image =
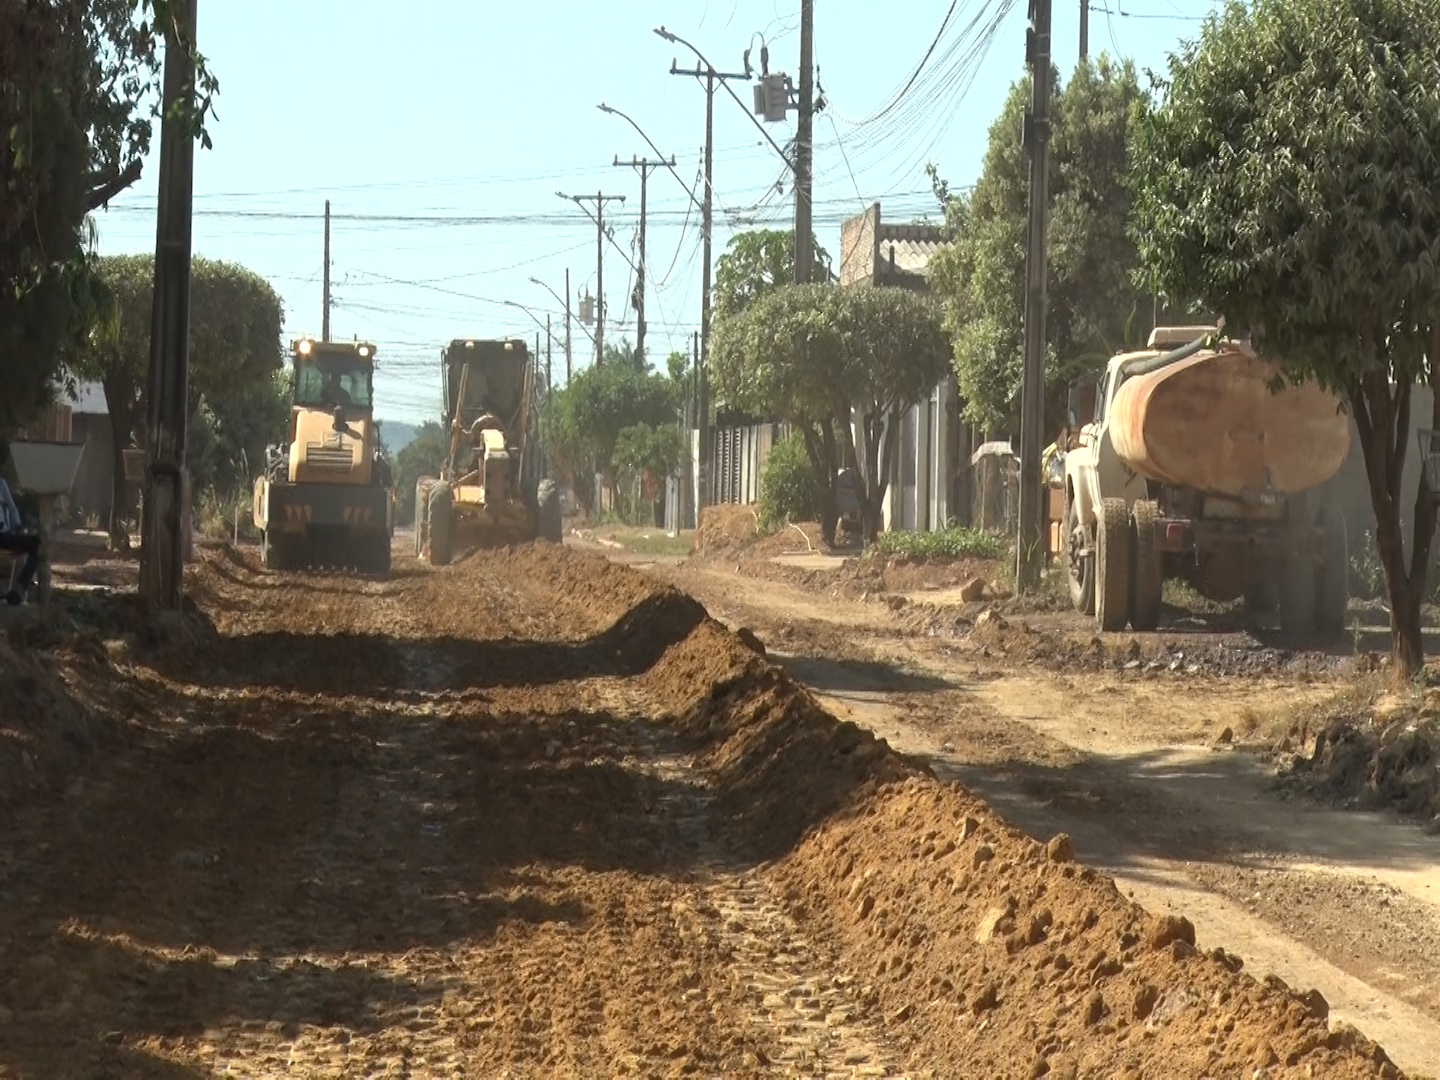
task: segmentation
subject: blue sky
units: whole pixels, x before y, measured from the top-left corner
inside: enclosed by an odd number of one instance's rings
[[[419,0],[407,5],[363,0],[199,0],[199,42],[220,82],[213,150],[196,152],[194,239],[196,254],[241,262],[270,280],[285,301],[286,338],[321,331],[324,200],[332,201],[332,337],[370,339],[378,347],[377,412],[384,418],[418,423],[437,415],[439,347],[456,336],[532,335],[548,314],[556,331],[556,378],[563,378],[563,307],[532,276],[562,295],[567,266],[574,295],[596,290],[596,230],[580,208],[554,192],[624,194],[626,203],[606,206],[618,246],[635,261],[639,174],[612,161],[651,153],[629,124],[595,109],[601,100],[629,114],[694,185],[702,162],[705,94],[697,79],[670,75],[671,60],[693,68],[695,56],[651,32],[663,24],[698,47],[718,69],[738,71],[747,45],[757,68],[762,37],[769,44],[771,69],[798,72],[798,0],[505,4],[455,0]],[[827,251],[837,253],[840,222],[878,199],[887,221],[935,213],[923,167],[933,160],[953,186],[973,182],[981,165],[989,125],[1023,66],[1026,4],[1016,0],[968,80],[921,77],[909,98],[880,122],[864,123],[904,85],[941,28],[950,0],[816,0],[816,60],[829,107],[816,121],[816,232]],[[650,179],[647,292],[648,349],[653,359],[689,344],[700,318],[700,227],[686,192],[674,176],[660,169]],[[721,91],[715,109],[716,256],[737,228],[789,225],[794,197],[781,161],[737,102]],[[1159,68],[1181,39],[1195,35],[1209,0],[1091,0],[1090,48]],[[102,253],[153,252],[158,140],[141,182],[97,217]],[[930,63],[936,76],[955,67],[979,35],[965,32],[977,13],[1003,10],[1005,0],[959,0]],[[607,339],[634,338],[635,320],[627,300],[634,276],[621,251],[606,244]],[[1079,4],[1056,3],[1054,52],[1063,73],[1074,67],[1078,48]],[[591,364],[594,348],[578,321],[573,329],[576,368]],[[793,134],[793,119],[766,127],[782,147]],[[736,81],[731,86],[748,105],[751,88]]]

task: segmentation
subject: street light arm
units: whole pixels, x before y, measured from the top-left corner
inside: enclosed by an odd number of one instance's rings
[[[618,116],[627,121],[640,135],[655,154],[664,162],[666,156],[635,121],[625,113],[602,102],[596,107],[601,111],[609,114]],[[695,209],[703,213],[703,205],[694,193],[693,188],[685,183],[674,164],[670,162],[665,162],[667,168],[686,191]]]
[[[727,79],[721,78],[720,82],[726,91],[741,108],[793,173],[795,167],[789,156],[777,143],[748,107],[730,87]],[[654,33],[669,42],[683,45],[692,51],[709,72],[716,72],[714,66],[694,45],[668,30],[663,25],[654,29]],[[672,60],[672,73],[677,73],[675,66]]]

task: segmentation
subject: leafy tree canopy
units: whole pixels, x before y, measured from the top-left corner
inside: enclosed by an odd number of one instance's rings
[[[239,462],[242,450],[253,469],[263,460],[265,444],[277,438],[285,412],[276,410],[276,376],[282,364],[280,336],[283,315],[281,300],[266,280],[236,264],[198,258],[192,261],[190,329],[190,391],[192,414],[205,402],[216,422],[222,458]],[[69,369],[77,378],[99,380],[104,387],[116,453],[130,446],[144,420],[143,402],[149,367],[153,286],[153,256],[107,256],[96,261],[94,275],[99,297],[96,321],[69,361]],[[115,506],[122,505],[123,477],[117,470]]]
[[[0,137],[6,139],[0,158],[0,286],[0,351],[7,359],[7,391],[0,399],[0,430],[26,421],[43,402],[53,384],[61,349],[89,320],[86,216],[138,180],[160,103],[161,58],[156,45],[170,19],[170,0],[35,0],[0,6]],[[208,146],[203,124],[217,88],[201,56],[191,50],[197,74],[195,99],[186,113],[194,132]]]
[[[1078,375],[1094,371],[1141,331],[1132,276],[1139,258],[1126,226],[1132,199],[1126,186],[1130,168],[1128,140],[1146,99],[1131,63],[1119,64],[1103,56],[1093,63],[1082,63],[1066,87],[1053,75],[1047,331],[1047,385],[1064,388]],[[932,171],[937,194],[947,206],[947,230],[953,242],[931,261],[931,285],[946,301],[947,325],[955,336],[954,364],[968,419],[981,424],[1018,430],[1019,395],[1023,379],[1025,272],[1028,229],[1029,157],[1018,136],[1031,89],[1028,76],[1013,85],[1000,116],[991,127],[982,175],[971,193],[954,196]]]
[[[929,297],[909,290],[878,287],[835,288],[821,285],[789,286],[765,294],[741,311],[716,322],[710,362],[716,391],[745,411],[777,413],[802,433],[822,498],[822,523],[827,541],[833,540],[835,523],[834,472],[843,464],[859,470],[870,535],[878,531],[881,506],[898,438],[899,424],[885,422],[918,400],[946,375],[952,348],[939,305]]]
[[[716,317],[735,314],[759,297],[795,282],[794,230],[749,230],[732,236],[726,252],[716,261],[714,288],[714,311]],[[830,259],[817,240],[812,239],[814,263],[811,278],[816,283],[827,282],[830,271]]]
[[[1231,0],[1171,62],[1161,101],[1138,130],[1133,157],[1136,190],[1134,224],[1146,280],[1171,297],[1197,298],[1243,330],[1295,380],[1311,379],[1343,395],[1355,417],[1366,462],[1400,670],[1415,671],[1421,661],[1419,617],[1435,523],[1431,500],[1422,484],[1408,570],[1400,527],[1400,478],[1410,438],[1410,397],[1416,381],[1435,383],[1435,359],[1440,353],[1440,130],[1440,1],[1423,0],[1256,0],[1251,7]],[[1440,400],[1429,426],[1440,427]]]

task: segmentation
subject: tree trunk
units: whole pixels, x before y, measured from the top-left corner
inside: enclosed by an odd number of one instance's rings
[[[833,451],[834,435],[830,428],[822,425],[822,432],[819,436],[809,422],[795,422],[792,426],[801,433],[818,493],[819,511],[822,539],[827,546],[834,547],[839,519],[838,501],[835,488],[835,470],[833,466]]]
[[[1401,517],[1401,482],[1410,433],[1411,383],[1401,383],[1393,392],[1385,372],[1389,365],[1371,365],[1372,373],[1348,387],[1347,395],[1360,437],[1376,524],[1376,543],[1385,576],[1391,618],[1392,656],[1398,678],[1409,680],[1424,667],[1424,651],[1420,616],[1427,583],[1431,548],[1436,524],[1434,503],[1422,473],[1415,505],[1411,557],[1407,566]],[[1440,429],[1440,394],[1435,395],[1430,426]]]

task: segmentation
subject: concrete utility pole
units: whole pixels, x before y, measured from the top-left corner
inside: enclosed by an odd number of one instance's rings
[[[700,448],[699,461],[699,502],[696,509],[698,524],[698,514],[710,501],[709,443],[711,438],[709,413],[708,362],[711,325],[711,290],[713,227],[713,128],[714,98],[717,85],[731,79],[749,81],[748,73],[721,73],[701,57],[706,67],[680,70],[672,59],[671,74],[704,78],[706,91],[706,133],[704,153],[704,187],[702,205],[702,302],[697,414]],[[662,28],[657,33],[669,40],[680,40]]]
[[[331,208],[330,199],[325,201],[324,234],[323,303],[322,338],[323,342],[330,342],[331,288]]]
[[[566,385],[568,386],[573,374],[571,323],[572,318],[571,307],[570,271],[567,266],[565,277],[565,300],[564,305],[566,321],[565,336],[566,378]]]
[[[1088,57],[1088,30],[1089,0],[1080,0],[1079,46],[1079,56],[1082,61]]]
[[[1017,546],[1017,581],[1022,592],[1037,588],[1044,559],[1042,450],[1043,446],[1047,287],[1047,250],[1051,81],[1051,0],[1030,0],[1030,23],[1026,43],[1026,60],[1032,75],[1032,101],[1025,118],[1023,139],[1030,156],[1029,229],[1026,266],[1025,355],[1022,407],[1019,519]]]
[[[625,195],[605,195],[602,191],[593,196],[567,196],[562,192],[557,192],[560,197],[569,199],[583,208],[597,225],[597,266],[595,364],[599,366],[603,359],[603,328],[606,308],[603,286],[603,253],[606,236],[604,227],[603,208],[605,203],[612,201],[625,202]],[[589,201],[595,202],[595,213],[590,215],[584,204]]]
[[[639,170],[641,183],[640,192],[639,258],[637,270],[637,289],[634,299],[637,315],[637,331],[636,354],[637,360],[643,367],[645,351],[646,319],[645,321],[647,191],[649,171],[661,167],[675,168],[673,155],[669,161],[652,162],[647,158],[632,158],[630,162],[621,162],[617,155],[614,161],[615,167],[630,167]]]
[[[813,125],[814,103],[813,54],[814,34],[814,0],[801,0],[800,72],[795,172],[795,280],[798,285],[811,282],[813,262]]]
[[[546,375],[547,397],[553,390],[552,356],[553,346],[553,339],[550,313],[546,314]]]
[[[197,106],[195,91],[196,0],[174,0],[165,30],[165,61],[150,361],[147,428],[149,458],[144,499],[140,584],[141,595],[155,606],[172,611],[182,608],[185,555],[186,439],[187,432],[193,172],[195,139],[189,129],[189,112]]]

